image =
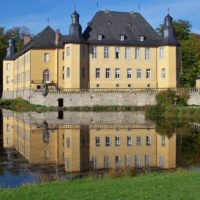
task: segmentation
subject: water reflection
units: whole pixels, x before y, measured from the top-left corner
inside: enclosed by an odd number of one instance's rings
[[[156,125],[153,121],[145,120],[143,113],[76,113],[72,113],[68,112],[64,113],[15,113],[7,110],[3,110],[3,148],[5,153],[0,166],[0,172],[4,174],[4,178],[0,177],[0,184],[5,184],[5,174],[15,169],[16,174],[24,174],[28,173],[28,179],[21,181],[33,182],[39,180],[44,180],[50,177],[57,177],[68,176],[72,173],[87,172],[93,170],[125,168],[152,168],[167,169],[176,168],[178,164],[183,163],[182,150],[187,147],[182,147],[183,143],[187,145],[182,136],[180,137],[175,134],[177,129],[171,127],[169,132],[161,128],[159,123],[156,129]],[[200,147],[198,142],[195,147]],[[170,134],[162,134],[167,132]],[[18,182],[16,185],[22,184]]]

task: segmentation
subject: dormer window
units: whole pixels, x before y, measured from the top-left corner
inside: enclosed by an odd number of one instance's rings
[[[145,42],[145,36],[141,35],[139,37],[139,41],[143,42],[144,40]]]
[[[120,35],[120,41],[124,41],[125,39],[125,35]]]
[[[102,34],[98,34],[98,40],[102,40],[103,39],[103,35]]]

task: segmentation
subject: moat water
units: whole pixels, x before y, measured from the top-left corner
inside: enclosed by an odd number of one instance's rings
[[[134,175],[148,171],[153,171],[157,170],[161,171],[176,170],[177,168],[200,169],[200,122],[188,119],[181,120],[173,119],[166,120],[162,119],[146,119],[144,114],[139,112],[99,112],[95,113],[89,112],[82,112],[22,113],[17,113],[3,109],[0,113],[0,187],[16,187],[24,184],[28,184],[54,180],[59,180],[92,176],[96,177],[121,175],[129,173]]]

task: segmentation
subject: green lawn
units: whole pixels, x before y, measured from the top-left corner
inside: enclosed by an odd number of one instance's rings
[[[140,199],[149,200],[200,200],[200,171],[193,171],[191,172],[185,172],[163,173],[154,173],[148,174],[144,176],[134,177],[114,178],[92,179],[88,179],[76,180],[60,182],[46,183],[38,185],[30,186],[25,186],[15,189],[0,189],[0,200],[10,200],[14,199],[25,200],[52,200],[50,199],[63,200],[67,199],[74,200],[97,200],[95,199],[104,200],[120,200],[131,199],[142,200]]]

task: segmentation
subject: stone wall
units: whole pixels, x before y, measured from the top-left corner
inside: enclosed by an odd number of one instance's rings
[[[30,102],[33,104],[37,104],[49,106],[53,106],[57,107],[58,105],[58,99],[63,99],[64,103],[64,107],[72,107],[85,106],[89,106],[91,107],[96,105],[103,106],[110,106],[114,105],[121,106],[138,106],[151,105],[155,105],[156,103],[155,98],[155,94],[141,93],[130,93],[126,92],[112,93],[92,93],[89,92],[85,93],[71,93],[63,94],[55,93],[49,94],[45,97],[40,93],[32,93],[30,98]]]
[[[151,105],[155,105],[156,103],[155,97],[157,93],[155,92],[139,91],[129,90],[131,91],[99,92],[94,92],[90,91],[80,92],[57,93],[49,93],[45,98],[42,94],[42,92],[36,92],[28,90],[18,91],[13,93],[8,91],[3,93],[3,99],[10,99],[14,98],[21,97],[26,100],[33,104],[58,107],[58,99],[63,99],[64,107],[77,107],[86,106],[90,107],[98,105],[101,106],[138,106]],[[188,100],[188,105],[200,105],[200,90],[194,90],[189,93],[190,97],[189,102]]]

